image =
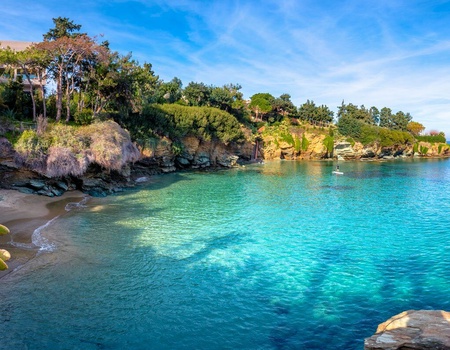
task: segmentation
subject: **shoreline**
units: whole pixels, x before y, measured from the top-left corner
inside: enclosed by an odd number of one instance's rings
[[[36,257],[39,251],[39,247],[34,245],[32,241],[32,237],[35,230],[47,224],[51,220],[62,216],[67,212],[65,208],[68,203],[78,203],[88,196],[80,191],[69,191],[58,197],[39,196],[34,194],[25,194],[15,190],[0,189],[0,223],[6,226],[10,229],[10,234],[0,236],[0,249],[7,249],[11,254],[11,258],[7,263],[9,267],[6,271],[0,271],[0,279],[12,272],[20,268],[29,261]]]

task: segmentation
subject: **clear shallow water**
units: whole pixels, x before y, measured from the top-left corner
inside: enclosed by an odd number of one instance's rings
[[[378,163],[340,163],[344,176],[331,176],[332,164],[321,162],[276,162],[216,173],[185,173],[162,176],[146,187],[117,196],[90,200],[85,208],[75,210],[49,224],[41,234],[57,248],[52,252],[44,252],[23,268],[0,280],[0,349],[363,349],[363,339],[373,334],[378,324],[395,314],[408,309],[450,309],[450,216],[450,162],[446,160],[417,161]]]

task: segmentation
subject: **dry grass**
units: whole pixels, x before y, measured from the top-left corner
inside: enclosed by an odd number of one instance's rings
[[[88,126],[76,127],[59,124],[51,125],[45,133],[39,136],[33,131],[25,131],[15,145],[18,155],[17,159],[18,163],[25,165],[34,170],[52,177],[59,177],[69,175],[79,176],[83,174],[91,163],[95,163],[108,170],[119,170],[128,163],[139,159],[140,153],[136,146],[132,143],[129,134],[113,121],[100,122]]]

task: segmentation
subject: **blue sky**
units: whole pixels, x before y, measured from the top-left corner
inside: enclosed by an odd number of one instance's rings
[[[404,0],[223,0],[219,1],[149,0],[76,0],[1,0],[0,40],[41,41],[43,33],[53,26],[52,17],[69,17],[91,36],[101,35],[110,42],[112,49],[125,54],[129,52],[141,63],[150,62],[156,72],[165,82],[176,76],[182,80],[185,86],[191,81],[221,86],[228,83],[240,83],[245,99],[258,92],[268,92],[277,97],[284,93],[289,93],[297,107],[309,99],[319,104],[326,104],[335,112],[342,101],[368,107],[389,107],[395,112],[400,110],[411,113],[413,119],[425,125],[428,130],[444,131],[450,139],[450,1]]]

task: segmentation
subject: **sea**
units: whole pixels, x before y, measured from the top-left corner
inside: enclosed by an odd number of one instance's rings
[[[408,159],[382,162],[338,162],[343,175],[332,174],[337,162],[315,161],[274,161],[221,171],[185,172],[157,176],[137,188],[104,198],[92,198],[70,205],[66,214],[53,219],[35,232],[33,241],[39,250],[35,258],[0,280],[0,349],[346,349],[364,349],[364,339],[374,334],[378,324],[405,310],[418,309],[450,310],[450,161],[446,159]]]

